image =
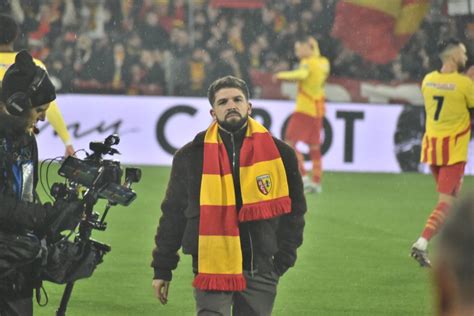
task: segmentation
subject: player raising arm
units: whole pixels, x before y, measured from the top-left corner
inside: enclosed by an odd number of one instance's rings
[[[296,99],[296,108],[289,121],[285,136],[285,140],[295,151],[298,157],[300,173],[303,177],[304,186],[307,193],[315,192],[320,193],[321,189],[322,167],[320,142],[321,144],[320,134],[323,127],[323,121],[325,110],[325,96],[324,85],[329,73],[330,65],[326,57],[320,55],[318,43],[312,36],[304,35],[299,37],[295,43],[295,54],[301,62],[297,69],[290,71],[283,71],[276,74],[273,79],[292,81],[298,81],[298,93]],[[313,167],[312,170],[312,180],[307,176],[304,166],[304,159],[302,154],[297,150],[296,145],[299,141],[306,143],[309,147]]]
[[[469,110],[474,108],[474,83],[469,77],[459,73],[465,66],[467,60],[466,49],[462,43],[455,39],[450,39],[439,43],[439,55],[443,63],[440,71],[435,71],[426,75],[422,83],[422,91],[426,113],[426,129],[422,145],[421,161],[429,165],[436,182],[439,195],[437,205],[429,217],[420,237],[412,246],[411,255],[422,266],[430,268],[431,264],[427,254],[428,243],[441,227],[453,201],[461,187],[468,151],[468,145],[470,140],[471,126]]]

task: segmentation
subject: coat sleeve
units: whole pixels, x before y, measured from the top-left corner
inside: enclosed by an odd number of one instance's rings
[[[159,223],[155,237],[155,247],[152,252],[153,260],[151,265],[154,270],[154,279],[160,279],[168,281],[172,280],[172,272],[177,266],[179,259],[178,250],[180,249],[186,223],[184,212],[187,206],[188,196],[186,177],[186,154],[181,150],[176,153],[173,160],[171,173],[165,197],[161,205],[162,214]]]
[[[13,197],[5,195],[0,195],[0,222],[2,227],[7,227],[14,230],[21,230],[25,229],[30,230],[36,230],[41,228],[44,226],[50,205],[42,205],[38,203],[32,203],[17,200]]]
[[[293,149],[286,144],[280,141],[276,141],[278,147],[285,167],[289,188],[289,192],[292,208],[291,213],[285,215],[280,218],[279,225],[277,232],[277,241],[279,250],[274,257],[274,264],[276,272],[280,275],[284,274],[290,267],[294,266],[297,255],[296,249],[303,243],[303,232],[305,223],[304,216],[307,209],[302,180],[298,167],[296,155]]]

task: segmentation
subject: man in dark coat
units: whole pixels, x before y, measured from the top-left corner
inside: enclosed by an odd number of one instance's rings
[[[182,247],[184,253],[192,255],[193,263],[196,309],[197,315],[230,315],[232,309],[233,315],[270,315],[273,307],[278,280],[296,262],[296,250],[302,243],[306,204],[296,156],[293,150],[283,142],[270,136],[264,127],[249,117],[251,110],[248,88],[244,81],[232,76],[217,79],[209,88],[208,96],[212,108],[210,112],[214,120],[209,129],[198,134],[193,141],[187,144],[176,153],[165,198],[161,206],[162,214],[155,238],[156,247],[153,251],[154,287],[158,299],[164,305],[168,299],[168,288],[179,259],[177,252]]]

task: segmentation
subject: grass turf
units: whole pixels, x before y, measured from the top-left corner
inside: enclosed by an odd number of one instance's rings
[[[431,315],[433,302],[429,270],[419,268],[414,260],[408,255],[412,243],[417,237],[434,205],[437,197],[432,176],[416,174],[360,174],[327,172],[324,179],[324,192],[320,195],[307,195],[308,208],[303,246],[299,249],[296,267],[288,271],[280,281],[273,315]],[[165,191],[170,169],[162,167],[144,167],[142,181],[134,186],[139,198],[128,208],[118,207],[111,209],[108,216],[109,228],[104,232],[94,232],[94,238],[110,244],[113,248],[91,278],[79,281],[75,285],[67,311],[67,315],[194,315],[194,306],[191,284],[192,278],[190,258],[183,255],[170,287],[168,304],[162,307],[155,298],[151,286],[152,270],[149,266],[154,243],[153,239],[160,214],[160,205]],[[44,282],[50,301],[47,307],[40,307],[35,304],[35,315],[53,315],[58,306],[64,286]],[[465,177],[464,189],[474,187],[474,177]]]

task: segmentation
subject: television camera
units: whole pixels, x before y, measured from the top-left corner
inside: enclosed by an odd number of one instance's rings
[[[131,185],[140,181],[141,175],[141,170],[137,168],[125,168],[125,180],[122,184],[123,171],[119,161],[102,159],[104,155],[114,155],[120,152],[114,146],[120,143],[119,135],[109,135],[103,142],[92,142],[88,145],[92,153],[86,153],[84,160],[71,156],[67,157],[58,170],[58,174],[65,178],[65,182],[52,184],[50,192],[56,201],[82,201],[84,206],[83,213],[79,215],[78,230],[73,242],[66,240],[66,236],[53,237],[54,244],[48,256],[67,257],[66,253],[82,253],[82,258],[72,262],[56,262],[57,270],[53,267],[49,273],[45,273],[44,279],[57,283],[67,283],[56,315],[61,316],[65,315],[67,306],[75,281],[81,278],[89,277],[97,264],[101,263],[104,255],[111,250],[110,245],[91,239],[91,234],[94,229],[102,231],[106,230],[107,226],[105,219],[110,208],[116,205],[129,206],[136,198],[136,193],[132,190]],[[102,216],[92,209],[101,198],[108,202]],[[56,256],[55,252],[63,252]]]

